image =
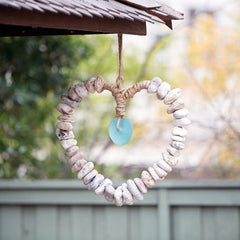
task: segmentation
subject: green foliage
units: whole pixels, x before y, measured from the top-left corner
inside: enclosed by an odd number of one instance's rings
[[[54,132],[54,126],[56,122],[53,112],[59,97],[63,91],[69,84],[71,79],[77,78],[78,74],[77,63],[83,59],[87,60],[95,53],[86,41],[79,37],[77,38],[65,36],[63,37],[39,37],[17,38],[0,38],[0,45],[1,58],[0,67],[0,106],[1,110],[0,119],[0,176],[6,178],[12,178],[17,176],[17,169],[22,170],[23,174],[27,170],[27,177],[36,178],[69,176],[64,170],[65,166],[64,161],[59,161],[60,155]]]
[[[61,94],[66,93],[69,86],[73,85],[77,81],[84,81],[91,76],[103,75],[107,81],[114,82],[118,73],[118,67],[117,44],[116,39],[108,36],[53,36],[49,37],[1,38],[0,43],[1,60],[0,65],[0,148],[0,178],[14,178],[18,177],[31,178],[69,178],[73,177],[71,170],[67,165],[63,152],[55,134],[55,125],[58,114],[55,108]],[[81,109],[76,124],[76,137],[80,145],[89,153],[89,157],[92,161],[91,151],[98,142],[108,143],[107,127],[114,114],[114,103],[110,95],[92,95],[87,100],[83,100]],[[136,66],[135,57],[131,57]]]

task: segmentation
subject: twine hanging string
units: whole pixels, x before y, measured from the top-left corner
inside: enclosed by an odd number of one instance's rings
[[[117,122],[116,127],[118,131],[119,129],[120,120],[124,117],[125,113],[125,109],[126,99],[132,98],[135,94],[143,89],[147,89],[150,83],[150,81],[145,81],[134,84],[134,85],[126,90],[123,87],[124,82],[123,71],[122,57],[123,39],[122,34],[118,34],[118,41],[119,61],[119,72],[118,76],[116,80],[116,87],[112,84],[105,82],[104,85],[103,89],[105,90],[109,90],[112,94],[114,97],[116,102],[116,106],[115,111],[116,109]]]
[[[116,105],[117,123],[116,127],[119,132],[119,126],[121,118],[123,118],[125,114],[125,101],[123,97],[123,93],[124,89],[123,90],[122,86],[124,82],[123,73],[122,54],[122,49],[123,43],[122,34],[118,34],[118,42],[119,60],[119,73],[118,77],[116,81],[117,88],[118,90],[115,96],[117,107]]]
[[[122,86],[124,82],[123,73],[122,55],[123,39],[122,34],[118,34],[118,44],[119,60],[119,73],[118,77],[116,81],[117,87],[120,89],[122,89]]]

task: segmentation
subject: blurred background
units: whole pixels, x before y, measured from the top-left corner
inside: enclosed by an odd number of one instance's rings
[[[240,178],[240,43],[240,5],[239,1],[202,1],[194,2],[186,0],[182,1],[168,1],[169,5],[180,11],[185,13],[185,20],[174,22],[174,30],[170,31],[164,26],[148,24],[148,35],[144,37],[124,35],[123,59],[125,83],[126,88],[139,81],[151,79],[157,76],[170,83],[173,88],[180,87],[183,92],[183,99],[190,112],[191,125],[185,148],[182,152],[180,163],[167,178],[180,179],[208,179],[212,178],[231,179]],[[118,73],[117,37],[113,35],[94,36],[76,36],[22,37],[0,38],[0,179],[69,179],[76,178],[67,164],[64,153],[55,134],[58,112],[55,108],[62,94],[66,93],[69,87],[80,81],[86,81],[89,77],[101,75],[106,81],[114,83]],[[95,94],[82,101],[80,108],[75,115],[75,134],[79,145],[87,160],[95,162],[97,169],[103,174],[115,180],[123,179],[139,175],[140,171],[156,161],[169,142],[172,127],[171,116],[166,115],[166,106],[151,95],[144,92],[139,93],[127,103],[126,117],[130,118],[134,124],[134,133],[130,142],[122,148],[113,144],[108,135],[108,125],[115,116],[115,102],[109,93],[105,92],[101,94]]]
[[[80,81],[85,82],[89,77],[101,75],[107,82],[115,83],[118,73],[118,44],[116,35],[22,37],[0,38],[0,240],[66,239],[103,240],[160,240],[240,240],[240,234],[240,56],[240,0],[216,0],[212,1],[168,0],[167,4],[184,13],[186,18],[182,21],[175,21],[173,32],[160,24],[147,24],[148,36],[124,35],[123,57],[125,89],[138,81],[149,80],[156,76],[167,82],[174,88],[180,87],[183,93],[182,97],[190,113],[189,117],[193,123],[188,127],[188,137],[178,165],[164,181],[160,182],[145,195],[143,201],[135,201],[133,206],[117,207],[91,192],[72,174],[63,150],[55,134],[58,113],[55,106],[61,101],[61,95],[67,93],[69,87]],[[101,94],[92,94],[81,102],[80,108],[75,113],[74,133],[80,148],[84,153],[87,160],[95,163],[96,169],[106,177],[112,178],[115,186],[125,179],[140,176],[141,171],[157,161],[170,141],[172,126],[172,117],[166,113],[167,107],[154,96],[143,91],[127,101],[126,116],[131,119],[134,125],[133,137],[126,146],[115,146],[108,137],[108,125],[115,116],[115,102],[111,94],[105,91]]]

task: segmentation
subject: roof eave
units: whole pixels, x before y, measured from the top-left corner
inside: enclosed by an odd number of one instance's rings
[[[30,11],[22,9],[20,10],[2,6],[0,8],[0,24],[5,24],[0,26],[0,36],[9,36],[42,35],[50,35],[57,34],[55,35],[77,34],[85,34],[106,33],[119,33],[141,35],[146,35],[146,23],[137,20],[131,21],[126,19],[116,18],[114,20],[114,25],[112,19],[108,18],[92,17],[83,16],[81,18],[75,15],[67,15],[62,13],[54,14],[56,13],[47,12],[43,13],[38,11]],[[16,25],[20,27],[19,31],[14,34],[14,31],[10,31],[16,29]],[[3,31],[8,24],[9,28],[9,32],[8,34],[7,31]],[[53,29],[52,34],[50,30],[50,29]],[[43,30],[46,29],[46,32]]]

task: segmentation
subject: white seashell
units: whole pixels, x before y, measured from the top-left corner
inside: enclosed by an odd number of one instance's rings
[[[77,94],[74,87],[70,87],[72,88],[69,88],[68,93],[69,98],[73,100],[74,101],[80,102],[82,98]]]
[[[133,180],[129,179],[128,181],[127,179],[127,187],[130,192],[136,199],[140,201],[143,200],[143,196],[142,194],[137,187]]]
[[[178,162],[178,158],[171,155],[167,152],[163,152],[162,154],[163,160],[169,164],[169,165],[173,167],[174,166],[176,166]]]
[[[167,176],[167,172],[162,169],[155,163],[154,165],[153,163],[153,168],[157,174],[160,178],[160,180],[162,180]]]
[[[68,148],[65,153],[65,156],[69,158],[70,158],[78,152],[79,148],[78,146],[73,146],[69,148]]]
[[[84,184],[86,185],[90,183],[95,177],[98,173],[97,170],[94,169],[86,175],[83,179]]]
[[[98,187],[104,180],[104,176],[100,174],[97,174],[93,180],[88,184],[88,190],[93,191],[95,191]]]
[[[60,121],[64,122],[68,122],[72,123],[75,122],[73,118],[71,116],[63,114],[63,115],[58,116],[57,120],[58,119]]]
[[[95,194],[98,195],[103,195],[105,190],[105,186],[100,186],[95,190]]]
[[[61,98],[62,101],[66,104],[73,108],[78,108],[79,106],[79,102],[72,100],[67,96],[69,95],[62,95]]]
[[[168,105],[170,104],[180,97],[181,93],[182,93],[180,88],[177,88],[172,90],[165,96],[164,100],[164,104]]]
[[[175,148],[171,147],[173,146],[168,146],[167,148],[167,152],[171,155],[177,157],[181,156],[180,155],[180,151]]]
[[[86,166],[87,161],[83,159],[80,159],[79,161],[78,159],[72,167],[72,173],[76,173],[80,171],[83,167],[85,164]]]
[[[166,82],[162,82],[158,89],[157,90],[157,98],[161,100],[163,100],[168,93],[171,89],[171,86]]]
[[[74,135],[72,131],[66,131],[59,128],[57,128],[56,131],[56,135],[60,141],[63,140],[70,139],[74,138]]]
[[[171,104],[168,108],[167,111],[168,114],[170,114],[180,109],[184,108],[184,103],[182,99],[180,98],[177,99],[172,103]]]
[[[103,179],[105,180],[100,184],[98,188],[96,188],[95,193],[95,194],[99,195],[103,195],[105,190],[105,187],[108,185],[112,185],[112,181],[110,179],[106,178],[107,179]]]
[[[188,125],[192,123],[191,122],[188,118],[183,118],[179,119],[175,119],[173,120],[173,124],[174,126],[183,127]]]
[[[90,78],[86,81],[85,85],[87,89],[90,93],[95,93],[95,82],[96,78],[92,77]]]
[[[186,138],[185,137],[177,136],[173,135],[172,137],[171,135],[171,139],[172,141],[185,142]]]
[[[170,144],[170,145],[178,150],[183,150],[184,148],[184,143],[175,141],[171,141]]]
[[[123,198],[127,205],[132,205],[134,202],[133,196],[129,190],[127,189],[127,185],[128,184],[124,183],[122,185]]]
[[[185,128],[181,127],[175,127],[172,132],[172,134],[177,136],[186,137],[188,132]]]
[[[83,159],[83,153],[79,151],[77,151],[72,157],[68,159],[68,164],[71,166],[77,162],[79,160]]]
[[[114,195],[115,205],[118,206],[122,206],[123,204],[123,196],[122,187],[120,186],[115,190]]]
[[[176,111],[173,113],[173,117],[179,119],[187,117],[189,113],[188,109],[182,108],[184,109],[180,109]]]
[[[66,150],[71,147],[77,145],[77,141],[74,139],[66,139],[68,140],[64,140],[60,141],[61,144],[64,149]]]
[[[105,187],[107,187],[100,184],[100,186],[95,189],[95,194],[98,195],[103,195],[105,190]]]
[[[56,107],[59,112],[63,114],[67,114],[70,115],[74,113],[74,109],[68,105],[64,103],[58,103]]]
[[[72,124],[68,122],[60,122],[58,123],[57,123],[56,127],[63,130],[67,131],[71,131],[73,128]]]
[[[144,193],[147,193],[147,188],[143,182],[142,179],[138,178],[134,178],[134,181],[136,185],[140,191],[140,192]]]
[[[79,172],[77,176],[79,180],[83,179],[92,169],[93,171],[94,165],[92,162],[87,162]]]
[[[152,79],[148,87],[147,92],[150,93],[156,93],[158,88],[160,85],[162,81],[160,78],[156,77]]]
[[[162,159],[162,156],[159,161],[157,163],[158,166],[162,169],[167,172],[171,172],[172,171],[172,167]]]
[[[147,187],[151,188],[155,186],[155,182],[151,175],[150,174],[150,173],[144,170],[143,172],[142,170],[141,177],[141,178],[144,183]]]
[[[160,177],[158,175],[152,167],[150,167],[149,166],[148,171],[151,175],[154,181],[156,182],[160,181]]]
[[[99,75],[95,81],[95,90],[98,92],[96,93],[101,93],[104,89],[105,80],[100,76]]]
[[[75,91],[78,95],[80,98],[87,98],[89,94],[88,95],[88,91],[84,83],[82,82],[79,83],[74,86]]]
[[[107,185],[105,188],[104,196],[107,201],[112,202],[114,199],[115,188],[111,185]]]

